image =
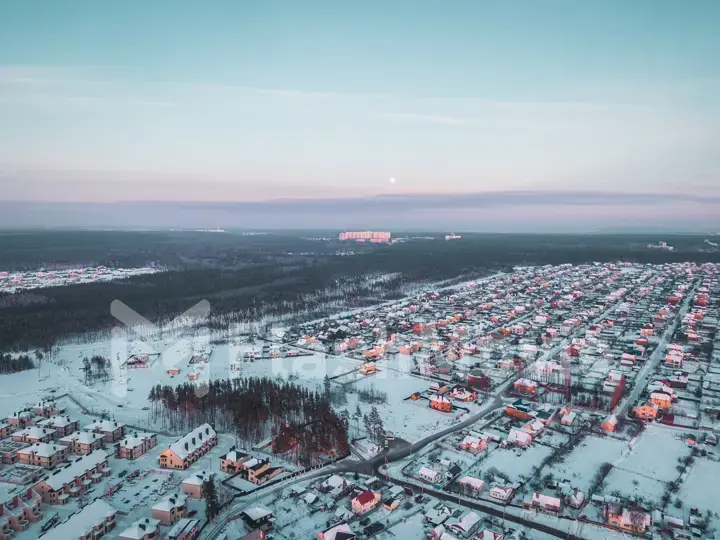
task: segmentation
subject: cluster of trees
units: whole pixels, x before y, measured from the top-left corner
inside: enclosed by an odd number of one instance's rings
[[[15,373],[26,370],[34,369],[35,365],[29,356],[24,354],[14,357],[9,354],[0,354],[0,374],[6,374]]]
[[[95,355],[90,358],[86,357],[83,358],[83,371],[85,375],[85,383],[88,384],[100,379],[104,382],[108,381],[110,377],[110,361],[102,356],[98,355]]]
[[[322,394],[294,384],[265,377],[217,380],[211,381],[200,393],[195,385],[187,383],[175,387],[159,385],[152,388],[148,398],[151,404],[150,414],[152,418],[173,430],[187,431],[206,422],[215,424],[218,429],[233,431],[238,439],[248,444],[253,444],[272,436],[274,449],[278,453],[292,453],[301,463],[313,463],[325,455],[348,451],[347,434],[348,425],[332,410],[330,402]]]
[[[358,397],[361,402],[368,403],[384,404],[387,403],[387,393],[380,391],[376,390],[372,385],[369,389],[358,389]]]
[[[363,423],[366,432],[367,438],[377,443],[379,443],[385,439],[385,430],[382,419],[376,407],[372,407],[370,414],[365,414],[363,417]]]

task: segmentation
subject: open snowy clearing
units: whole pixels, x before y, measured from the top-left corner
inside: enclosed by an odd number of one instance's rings
[[[547,469],[543,469],[542,474],[552,473],[557,480],[568,480],[572,486],[586,494],[591,486],[593,479],[603,463],[612,463],[619,458],[626,445],[624,442],[615,439],[590,436],[584,439],[562,462],[558,463]]]

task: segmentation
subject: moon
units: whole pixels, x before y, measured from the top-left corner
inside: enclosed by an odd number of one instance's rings
[[[396,181],[395,177],[391,177],[390,176],[389,181],[391,184],[395,184]]]

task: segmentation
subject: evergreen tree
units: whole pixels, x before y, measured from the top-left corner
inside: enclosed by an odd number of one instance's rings
[[[214,481],[214,475],[211,475],[208,480],[204,481],[202,487],[202,493],[206,503],[206,515],[208,520],[211,521],[220,513],[220,505]]]

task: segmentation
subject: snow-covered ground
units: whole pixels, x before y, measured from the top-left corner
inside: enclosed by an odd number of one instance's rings
[[[14,272],[0,271],[0,293],[15,293],[23,291],[61,286],[74,285],[85,283],[100,282],[122,279],[134,276],[156,273],[162,270],[148,267],[127,269],[123,268],[87,267],[54,271]]]
[[[557,463],[547,470],[543,470],[543,474],[552,473],[556,480],[566,480],[575,488],[587,494],[594,478],[603,463],[612,463],[618,459],[628,444],[623,441],[607,437],[603,438],[590,436],[582,441],[562,462]]]

